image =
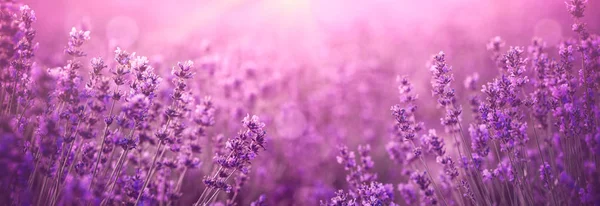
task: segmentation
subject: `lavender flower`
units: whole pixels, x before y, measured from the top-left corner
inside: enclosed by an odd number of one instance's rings
[[[580,18],[584,16],[584,11],[586,7],[587,1],[588,0],[574,0],[565,2],[566,3],[568,12],[574,17],[576,18]]]
[[[265,195],[260,195],[258,199],[250,204],[252,206],[263,206],[267,205],[266,203],[266,199]]]
[[[227,156],[217,154],[214,158],[219,167],[215,174],[210,176],[205,176],[204,183],[207,187],[199,199],[197,200],[196,205],[201,204],[206,204],[206,202],[211,202],[221,190],[229,194],[233,188],[227,182],[228,179],[237,172],[241,175],[247,175],[249,172],[252,160],[256,158],[260,149],[265,149],[266,139],[266,133],[263,129],[266,125],[256,116],[252,116],[248,115],[241,121],[245,128],[246,129],[239,132],[238,135],[226,142]]]
[[[87,55],[82,51],[80,47],[87,41],[90,39],[90,31],[87,31],[77,30],[74,26],[69,34],[70,38],[70,39],[68,43],[68,47],[65,49],[65,53],[75,57],[81,57]]]
[[[427,143],[429,146],[429,150],[434,154],[439,157],[443,156],[445,155],[444,140],[437,136],[437,135],[435,130],[431,129],[428,134],[423,136],[423,138]]]
[[[399,184],[398,187],[398,189],[402,197],[402,198],[406,204],[410,205],[416,202],[417,200],[416,192],[412,184]]]
[[[501,50],[505,45],[506,44],[499,35],[490,40],[486,46],[487,46],[487,50],[491,52],[492,53],[491,58],[491,59],[496,65],[496,67],[501,68],[503,67],[503,64],[501,60]]]
[[[435,205],[438,203],[437,200],[434,195],[434,190],[429,187],[431,183],[431,181],[427,175],[427,172],[421,172],[417,171],[411,175],[410,178],[419,188],[422,194],[424,194],[423,199],[422,201],[428,204]]]
[[[472,147],[471,145],[472,150],[476,152],[480,157],[487,157],[490,151],[490,148],[488,143],[490,140],[490,135],[486,125],[482,124],[477,126],[473,125],[470,125],[469,129],[470,135],[472,139]]]
[[[366,145],[367,146],[359,146],[360,163],[356,162],[354,152],[348,150],[348,148],[344,146],[339,146],[339,156],[337,156],[338,163],[342,164],[349,173],[346,177],[346,181],[351,185],[350,189],[347,193],[341,190],[337,192],[335,197],[331,198],[329,202],[320,204],[323,205],[371,205],[393,204],[394,195],[393,190],[393,186],[389,184],[383,184],[376,181],[377,175],[369,172],[372,168],[374,163],[371,161],[371,157],[369,156],[370,146]]]
[[[462,139],[462,133],[460,124],[462,111],[462,107],[456,103],[455,91],[450,85],[454,78],[450,73],[453,68],[447,65],[444,52],[440,51],[437,55],[434,56],[431,65],[430,70],[432,73],[432,78],[431,82],[433,95],[437,96],[438,106],[444,108],[446,112],[445,116],[441,120],[441,124],[445,126],[447,132],[452,134],[459,133]],[[460,143],[455,136],[456,145],[459,151],[459,155],[463,157],[461,150]],[[463,142],[465,141],[463,137]]]
[[[544,181],[544,186],[548,187],[551,181],[552,183],[554,178],[553,178],[551,169],[550,165],[546,162],[544,162],[540,167],[539,169],[540,177],[541,180]]]

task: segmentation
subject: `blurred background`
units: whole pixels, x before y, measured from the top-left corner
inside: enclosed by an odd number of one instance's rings
[[[431,55],[443,50],[454,70],[457,93],[465,109],[468,93],[461,85],[466,76],[476,72],[481,76],[480,86],[498,73],[485,45],[494,36],[501,36],[507,46],[529,46],[533,37],[543,38],[553,54],[560,42],[575,36],[571,29],[572,21],[562,0],[423,0],[419,1],[397,0],[325,0],[178,0],[169,1],[153,0],[24,0],[36,11],[39,48],[37,55],[39,67],[63,66],[67,59],[63,53],[71,26],[90,30],[92,39],[84,47],[90,57],[112,58],[114,49],[118,47],[148,57],[163,76],[169,76],[170,67],[178,61],[193,59],[199,69],[194,92],[198,96],[212,95],[219,110],[218,122],[212,134],[234,135],[240,126],[239,122],[246,113],[257,114],[267,122],[270,140],[268,150],[255,161],[250,181],[243,190],[242,204],[252,201],[261,194],[266,194],[271,203],[279,205],[313,205],[332,196],[334,191],[345,188],[343,167],[335,163],[336,145],[346,144],[354,150],[357,144],[371,144],[376,167],[380,182],[396,184],[404,181],[400,174],[401,168],[393,165],[384,148],[394,121],[389,108],[398,102],[396,75],[408,75],[415,86],[421,102],[418,115],[428,128],[442,129],[438,119],[444,114],[432,101],[429,70],[425,66]],[[201,181],[204,171],[192,172],[185,186],[184,203],[195,200],[204,187]],[[600,26],[600,1],[589,1],[585,19],[591,33],[598,33]],[[204,165],[210,165],[211,155],[206,154]],[[470,122],[470,115],[466,110],[462,120]]]

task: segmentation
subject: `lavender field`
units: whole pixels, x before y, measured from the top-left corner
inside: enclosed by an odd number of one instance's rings
[[[372,0],[220,0],[102,0],[0,0],[0,205],[79,205],[210,206],[322,205],[326,206],[383,205],[600,205],[600,35],[600,1],[594,0]]]

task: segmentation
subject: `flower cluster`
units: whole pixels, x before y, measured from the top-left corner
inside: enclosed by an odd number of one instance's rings
[[[453,70],[451,66],[447,65],[444,52],[440,52],[433,57],[432,65],[430,69],[432,73],[432,78],[431,83],[433,88],[432,89],[433,94],[438,97],[438,104],[446,110],[446,116],[443,118],[441,120],[442,125],[446,126],[446,130],[451,133],[456,133],[459,129],[459,123],[461,120],[460,116],[462,112],[462,108],[456,105],[456,97],[455,90],[449,86],[454,79],[452,74],[449,73]]]
[[[435,196],[434,191],[430,186],[432,180],[427,176],[427,172],[426,171],[422,172],[416,171],[410,176],[410,178],[416,186],[417,185],[420,191],[423,196],[423,198],[422,202],[428,205],[437,205],[438,201]]]
[[[400,96],[400,100],[404,105],[399,104],[392,106],[391,111],[396,120],[393,129],[394,130],[392,138],[386,146],[388,153],[392,159],[396,161],[396,163],[403,164],[418,159],[421,154],[421,147],[416,144],[419,142],[415,140],[419,133],[423,128],[423,122],[417,122],[415,118],[415,114],[417,107],[415,103],[418,97],[414,92],[412,84],[408,81],[407,77],[397,77],[397,82],[400,84],[398,88]]]
[[[347,192],[341,190],[337,192],[335,197],[331,198],[329,202],[321,202],[321,205],[328,205],[332,206],[345,205],[349,206],[358,205],[388,205],[393,204],[394,197],[393,186],[390,184],[384,184],[376,181],[377,177],[376,175],[368,172],[373,168],[374,164],[369,154],[370,150],[370,145],[363,146],[361,145],[358,149],[360,162],[356,162],[356,156],[353,151],[349,151],[346,146],[340,146],[337,158],[338,163],[344,165],[345,170],[349,172],[346,177],[347,182],[350,183],[351,187]]]
[[[433,75],[432,90],[437,97],[437,105],[446,109],[446,116],[441,120],[450,135],[461,136],[463,142],[469,143],[470,147],[458,148],[460,162],[455,162],[448,152],[443,139],[433,129],[419,141],[415,141],[416,133],[424,126],[415,123],[416,95],[411,93],[412,87],[405,78],[400,80],[400,102],[407,106],[396,105],[391,108],[396,124],[392,133],[393,139],[387,147],[390,158],[404,167],[402,174],[409,174],[412,181],[421,191],[421,204],[436,204],[440,202],[463,205],[469,202],[473,204],[488,204],[499,201],[509,204],[537,204],[543,200],[555,204],[584,204],[597,199],[597,195],[592,195],[594,180],[574,180],[573,175],[585,179],[597,173],[591,154],[597,154],[597,130],[597,120],[598,108],[596,103],[597,75],[593,68],[598,68],[598,45],[594,35],[587,35],[584,24],[578,23],[576,31],[581,37],[580,42],[566,41],[560,45],[557,53],[558,61],[553,59],[545,43],[539,38],[534,39],[529,49],[530,56],[526,59],[523,47],[510,47],[503,55],[502,48],[505,43],[499,37],[493,38],[488,47],[492,54],[492,59],[500,72],[499,76],[481,87],[482,99],[477,95],[479,75],[467,76],[464,87],[472,93],[469,100],[474,118],[468,129],[471,139],[462,138],[463,132],[460,124],[462,111],[455,90],[449,86],[454,79],[450,66],[446,64],[446,55],[441,52],[434,56],[430,69]],[[411,163],[411,152],[418,160],[433,154],[444,169],[439,180],[432,178],[427,164],[423,162],[424,172],[406,169]],[[343,164],[353,177],[352,168],[360,168],[347,149],[343,149],[337,161]],[[413,184],[400,184],[398,189],[408,205],[417,202]],[[578,21],[583,15],[586,1],[569,1],[567,5],[570,13]],[[356,204],[357,199],[353,198],[352,194],[339,191],[331,201],[339,205]],[[581,52],[582,62],[578,78],[574,75],[576,52]],[[557,191],[569,191],[572,197],[556,197]],[[447,201],[442,198],[455,193],[460,198]],[[346,178],[350,186],[357,187],[356,178]],[[546,190],[540,191],[533,188],[536,183],[545,186]],[[583,139],[573,140],[572,137],[583,137],[588,146],[583,146]],[[573,148],[589,148],[576,154]],[[528,172],[538,174],[538,178],[527,177]],[[459,178],[459,167],[466,173]],[[502,188],[491,188],[494,181]],[[510,187],[516,188],[517,192],[507,192]],[[535,142],[529,143],[530,136],[535,137]],[[530,81],[529,73],[536,77]],[[497,193],[506,193],[506,198]],[[550,135],[554,138],[545,137],[541,135]],[[577,159],[584,161],[568,162]]]
[[[254,115],[252,116],[248,115],[241,121],[245,128],[246,129],[240,131],[236,136],[228,140],[225,145],[226,150],[225,155],[217,153],[214,158],[215,163],[219,166],[213,175],[205,176],[203,182],[207,187],[197,201],[195,205],[204,205],[212,201],[221,190],[229,194],[234,189],[227,181],[236,174],[239,174],[241,178],[249,174],[252,160],[256,158],[260,150],[265,150],[266,138],[265,123],[260,121],[259,117]],[[235,194],[239,192],[237,188]],[[238,179],[238,186],[240,186]]]
[[[0,182],[8,186],[2,188],[0,198],[8,204],[21,205],[45,204],[50,205],[117,205],[178,204],[188,170],[201,170],[201,146],[211,141],[209,128],[217,124],[216,108],[211,97],[197,98],[191,93],[195,73],[192,60],[179,63],[172,70],[173,92],[167,96],[157,63],[152,63],[148,57],[136,55],[116,46],[114,58],[92,57],[88,66],[82,61],[89,51],[84,47],[91,38],[91,32],[85,29],[71,28],[64,52],[66,62],[64,66],[47,69],[35,64],[34,53],[38,46],[34,41],[36,14],[30,7],[10,1],[1,1],[0,5],[1,33],[0,60],[3,66],[0,77],[0,117],[2,123],[0,127]],[[241,188],[247,181],[250,162],[266,145],[265,125],[255,116],[243,119],[245,129],[235,138],[227,142],[226,150],[232,154],[225,162],[220,162],[227,172],[240,171],[241,175],[236,178],[236,193],[244,193]],[[266,197],[261,197],[254,205],[266,205]],[[218,201],[217,193],[212,194],[206,202]],[[227,201],[233,204],[238,201],[234,196]]]

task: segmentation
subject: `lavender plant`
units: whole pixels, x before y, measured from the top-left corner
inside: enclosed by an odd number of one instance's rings
[[[478,75],[468,76],[464,87],[472,92],[467,102],[472,106],[473,121],[465,132],[461,125],[462,107],[457,99],[456,91],[449,86],[454,79],[443,52],[434,56],[431,69],[433,75],[432,90],[437,99],[438,106],[447,111],[441,122],[447,133],[455,139],[459,162],[455,162],[451,156],[454,152],[448,153],[444,141],[433,129],[421,138],[422,148],[416,146],[415,136],[424,126],[415,122],[416,96],[412,92],[413,88],[406,78],[400,78],[400,100],[406,107],[395,105],[392,109],[396,122],[391,140],[387,147],[390,158],[401,166],[404,174],[409,174],[415,185],[400,183],[398,189],[407,204],[439,204],[435,196],[451,198],[443,205],[490,205],[494,204],[509,205],[593,205],[598,201],[597,186],[597,160],[584,145],[596,145],[589,131],[598,129],[584,129],[589,125],[595,125],[598,113],[595,101],[596,84],[597,54],[598,47],[591,46],[597,37],[588,33],[581,20],[587,1],[567,1],[568,10],[575,20],[573,28],[580,38],[575,41],[567,40],[559,46],[558,60],[552,60],[542,39],[535,39],[529,49],[530,58],[524,58],[525,53],[522,47],[512,47],[502,55],[502,48],[505,44],[500,37],[494,37],[488,45],[488,50],[492,51],[492,60],[499,70],[499,77],[481,87],[482,95],[476,94]],[[429,156],[434,157],[442,166],[439,178],[433,178],[424,160],[425,172],[418,172],[411,163],[415,157],[423,158]],[[357,198],[339,191],[332,200],[334,205],[353,205]],[[575,52],[580,52],[579,79],[574,72]],[[347,165],[355,165],[353,159],[346,158]],[[416,198],[417,194],[415,187],[419,188],[421,199]],[[348,179],[349,186],[356,185],[354,180]],[[467,131],[471,139],[465,138]],[[529,141],[532,136],[535,142]],[[535,77],[531,80],[527,75]]]
[[[182,185],[188,169],[201,169],[200,162],[202,144],[210,142],[207,129],[215,124],[215,107],[210,97],[198,98],[191,93],[187,81],[192,78],[194,73],[192,60],[180,63],[172,70],[174,90],[165,99],[161,95],[165,94],[162,79],[146,57],[130,53],[117,47],[113,61],[106,62],[102,57],[91,58],[89,70],[82,61],[87,55],[85,43],[90,40],[91,32],[72,28],[64,53],[70,58],[64,66],[45,70],[34,66],[34,52],[37,47],[33,25],[36,19],[35,13],[26,5],[19,7],[17,3],[2,2],[3,47],[2,52],[2,141],[2,182],[8,185],[2,189],[2,200],[11,205],[113,205],[130,204],[135,205],[178,204]],[[236,191],[237,196],[249,169],[249,161],[259,150],[265,148],[266,132],[262,129],[264,125],[255,116],[244,118],[244,124],[248,130],[240,133],[240,137],[226,148],[236,152],[236,163],[229,161],[227,167],[242,172]],[[218,201],[218,191],[214,191],[206,202]],[[36,89],[31,85],[37,81],[45,85],[56,85]],[[264,196],[254,204],[264,205]],[[236,197],[231,197],[228,204],[234,204]],[[153,151],[152,157],[147,157],[148,151]],[[107,67],[112,76],[105,75]],[[89,71],[89,75],[82,75],[82,71]],[[187,128],[187,123],[195,127]]]
[[[310,3],[311,12],[302,12],[302,22],[316,19],[315,30],[324,24],[328,31],[305,37],[336,37],[310,44],[311,58],[306,58],[294,40],[281,45],[277,39],[234,24],[220,23],[191,35],[183,31],[172,32],[182,21],[170,21],[166,38],[157,40],[146,24],[121,16],[103,24],[94,19],[65,31],[66,35],[55,35],[45,20],[61,16],[47,16],[43,1],[30,1],[40,12],[14,0],[0,0],[0,205],[318,205],[597,205],[600,201],[600,137],[598,92],[600,88],[600,38],[595,20],[598,3],[584,0],[567,0],[565,16],[570,15],[572,38],[553,39],[560,15],[535,23],[535,33],[550,39],[533,38],[529,46],[514,36],[491,38],[487,45],[471,47],[485,32],[462,39],[462,27],[449,20],[440,23],[451,34],[417,35],[402,43],[384,21],[375,23],[360,13],[350,18],[365,23],[348,24],[348,28],[328,25],[334,18],[320,18],[323,3]],[[293,28],[295,10],[306,5],[265,2],[258,4],[247,2],[228,13],[255,21],[245,7],[261,11],[285,9],[286,18],[270,19],[269,26]],[[442,46],[446,52],[436,52],[423,69],[400,70],[415,62],[427,62],[403,49],[395,49],[397,43],[406,48],[416,45],[427,50],[429,45]],[[388,91],[395,73],[406,73],[396,78],[397,93]],[[348,1],[348,5],[370,6],[377,3]],[[411,28],[419,31],[437,25],[428,23]],[[79,13],[67,9],[69,24]],[[230,29],[242,37],[219,32]],[[112,3],[91,4],[101,9]],[[168,3],[171,8],[188,3]],[[137,11],[134,5],[124,10]],[[383,33],[370,33],[385,28]],[[206,35],[208,40],[195,39]]]

